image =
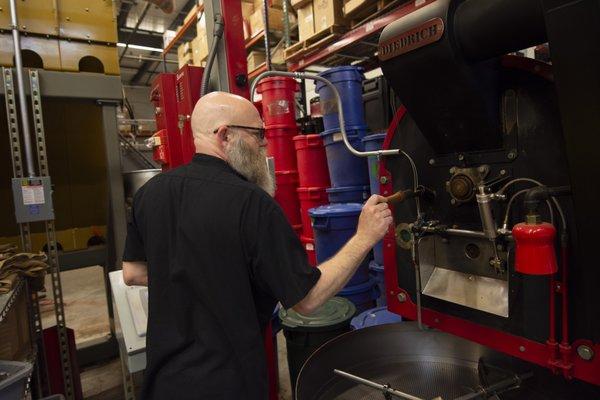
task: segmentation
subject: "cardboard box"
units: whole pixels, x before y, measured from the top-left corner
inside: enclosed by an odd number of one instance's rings
[[[243,2],[241,3],[242,11],[242,15],[244,19],[248,19],[252,14],[254,11],[254,7],[253,3],[249,3]]]
[[[260,65],[264,63],[266,59],[265,53],[260,51],[251,51],[249,55],[247,56],[248,72],[251,72],[257,69]]]
[[[267,0],[269,7],[272,8],[282,9],[283,7],[283,0]],[[263,0],[254,0],[253,5],[254,3],[254,8],[255,10],[260,9],[262,9],[263,5]]]
[[[313,3],[311,2],[300,8],[297,11],[298,18],[299,40],[303,41],[310,37],[315,33],[315,29],[313,9]]]
[[[270,30],[275,31],[283,31],[283,11],[276,9],[269,9],[269,24]],[[259,8],[254,11],[250,18],[251,32],[252,37],[259,32],[264,29],[262,10]]]
[[[368,11],[368,6],[375,4],[378,0],[344,0],[343,13],[345,17],[351,17],[361,13],[361,11]]]
[[[315,33],[318,33],[335,25],[343,26],[346,25],[346,21],[343,15],[343,6],[342,1],[322,0],[313,0],[314,10]]]
[[[182,58],[186,55],[191,52],[190,42],[184,42],[178,46],[177,50],[178,58]]]
[[[201,35],[203,36],[198,36],[192,40],[191,44],[192,56],[192,64],[198,66],[202,66],[208,55],[208,44],[206,35]]]
[[[312,0],[291,0],[291,6],[296,10],[308,4],[308,3],[312,3]],[[337,0],[333,0],[331,1],[335,1]]]

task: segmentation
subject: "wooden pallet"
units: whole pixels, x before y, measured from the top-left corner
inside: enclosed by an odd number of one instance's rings
[[[303,41],[295,44],[289,47],[284,50],[284,57],[287,62],[293,62],[318,50],[322,47],[332,42],[348,30],[346,26],[334,25],[317,33]]]
[[[406,0],[377,0],[375,1],[365,1],[363,5],[352,12],[348,17],[350,20],[350,26],[352,29],[362,24],[366,21],[371,19],[375,16],[391,6],[392,3],[399,4]]]

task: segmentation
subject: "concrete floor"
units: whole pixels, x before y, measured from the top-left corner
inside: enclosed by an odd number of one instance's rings
[[[95,266],[76,270],[68,271],[61,273],[61,279],[63,291],[63,300],[65,307],[65,317],[68,327],[74,329],[77,346],[84,346],[86,342],[106,336],[110,331],[103,273],[101,266]],[[120,361],[117,359],[80,370],[84,398],[90,400],[124,400],[123,384]],[[291,388],[287,360],[287,353],[283,332],[278,332],[277,338],[279,373],[280,400],[291,400]],[[51,281],[48,276],[46,280],[47,298],[41,301],[42,322],[44,329],[56,324],[52,299]]]

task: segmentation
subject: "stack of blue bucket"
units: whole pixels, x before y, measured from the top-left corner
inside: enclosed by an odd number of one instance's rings
[[[369,196],[369,178],[366,160],[351,153],[345,146],[341,133],[337,104],[332,90],[326,85],[321,82],[317,82],[316,89],[319,95],[320,99],[324,130],[321,134],[325,147],[331,183],[332,187],[327,192],[331,203],[363,203]],[[342,66],[329,69],[319,74],[319,75],[333,83],[340,95],[344,114],[346,134],[351,145],[356,149],[362,151],[364,148],[362,140],[367,134],[368,128],[365,121],[362,93],[363,69],[359,67],[347,66]]]
[[[317,263],[322,263],[337,253],[355,233],[363,202],[370,196],[369,177],[366,159],[355,156],[347,149],[342,139],[336,101],[333,93],[330,88],[319,81],[315,89],[319,93],[325,131],[321,133],[325,147],[331,183],[332,187],[326,190],[331,204],[309,210],[314,232]],[[320,75],[334,84],[340,94],[345,120],[345,127],[349,142],[356,149],[362,151],[364,147],[362,140],[367,134],[362,97],[362,82],[364,78],[362,67],[342,66],[323,71]],[[357,314],[373,307],[380,294],[376,281],[369,273],[370,258],[366,258],[360,266],[353,277],[338,295],[350,300],[356,305]]]
[[[378,286],[381,294],[376,301],[378,307],[385,306],[386,304],[386,294],[384,276],[383,249],[383,243],[379,242],[373,249],[373,260],[369,266],[370,271]],[[370,183],[370,190],[372,194],[380,194],[379,177],[379,163],[376,156],[370,156],[368,159],[368,167]],[[381,150],[386,136],[385,132],[370,135],[363,138],[362,141],[364,145],[365,151],[374,151]]]

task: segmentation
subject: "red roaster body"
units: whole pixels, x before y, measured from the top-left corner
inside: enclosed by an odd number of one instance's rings
[[[177,104],[177,119],[178,129],[181,136],[182,156],[182,163],[188,163],[195,153],[195,149],[191,127],[191,118],[192,112],[196,103],[200,97],[200,89],[204,68],[190,65],[185,65],[176,72],[176,83],[175,92]]]
[[[512,230],[512,234],[515,241],[515,270],[521,273],[531,275],[550,275],[557,272],[556,250],[554,244],[556,236],[556,229],[552,224],[546,223],[535,224],[519,223],[514,226]]]

